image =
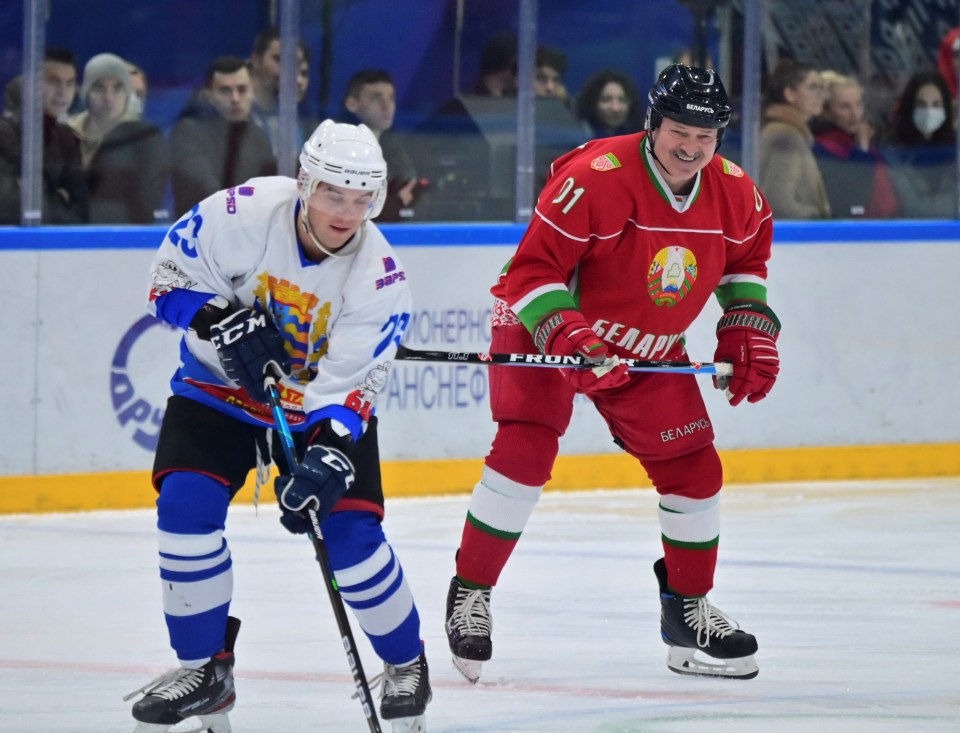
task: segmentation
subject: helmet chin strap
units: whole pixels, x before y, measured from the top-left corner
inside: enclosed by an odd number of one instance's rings
[[[328,249],[319,241],[313,232],[308,219],[307,212],[309,208],[305,201],[301,201],[301,212],[300,219],[305,231],[314,245],[323,253],[327,256],[336,258],[345,257],[352,254],[355,248],[347,246],[342,247],[339,252],[335,252]],[[355,231],[351,239],[358,233]]]
[[[649,134],[650,146],[650,151],[651,155],[654,159],[664,170],[668,175],[672,176],[674,175],[660,159],[656,154],[653,136],[655,130],[651,130]]]

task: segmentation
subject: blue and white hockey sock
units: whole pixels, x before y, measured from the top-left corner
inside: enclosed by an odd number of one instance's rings
[[[350,607],[378,655],[386,662],[399,666],[415,661],[422,652],[419,615],[399,561],[386,540],[379,519],[369,512],[347,511],[331,514],[321,526],[335,577],[345,604]]]
[[[171,644],[183,666],[198,668],[223,649],[224,635],[233,588],[232,563],[230,552],[223,534],[231,490],[210,477],[190,472],[174,472],[164,478],[158,502],[158,535],[159,559],[164,611]]]

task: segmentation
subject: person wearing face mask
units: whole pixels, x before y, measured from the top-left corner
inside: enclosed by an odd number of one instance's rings
[[[938,71],[922,71],[909,78],[896,104],[888,143],[883,152],[891,164],[891,176],[901,207],[900,215],[907,218],[951,218],[957,216],[956,134],[949,87],[943,76]]]

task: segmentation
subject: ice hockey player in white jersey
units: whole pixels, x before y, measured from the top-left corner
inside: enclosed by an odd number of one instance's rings
[[[286,474],[283,457],[268,439],[273,423],[263,382],[274,365],[282,369],[281,399],[295,438],[300,465],[275,482],[283,526],[297,534],[308,530],[302,511],[312,507],[319,517],[334,576],[344,600],[384,664],[379,713],[398,731],[425,731],[425,711],[431,692],[418,612],[401,567],[380,526],[384,511],[374,408],[410,316],[411,297],[401,260],[371,220],[382,210],[386,188],[386,163],[370,129],[326,120],[314,132],[301,150],[299,178],[263,177],[216,193],[197,204],[169,229],[152,263],[148,310],[160,319],[182,329],[181,359],[164,416],[152,476],[157,493],[159,558],[164,613],[171,643],[181,665],[127,697],[143,694],[131,710],[141,732],[165,732],[188,717],[200,721],[197,730],[229,731],[225,713],[234,706],[233,649],[240,622],[229,614],[232,594],[232,559],[224,533],[228,506],[252,469],[261,469],[273,458]]]

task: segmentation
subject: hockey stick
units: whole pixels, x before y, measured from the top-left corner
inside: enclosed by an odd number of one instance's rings
[[[594,366],[577,356],[560,356],[520,353],[453,352],[411,349],[401,345],[397,351],[396,358],[400,360],[427,362],[451,362],[473,364],[488,364],[541,367],[572,368]],[[623,358],[619,361],[628,365],[628,372],[646,372],[713,375],[720,377],[726,377],[732,374],[732,364],[725,362],[681,362],[653,361]]]
[[[306,514],[314,531],[310,535],[315,551],[317,560],[322,572],[341,636],[341,641],[346,652],[349,666],[354,678],[358,696],[371,733],[383,733],[374,707],[372,695],[363,670],[359,653],[338,587],[330,569],[329,556],[323,540],[319,519],[314,508],[307,508]],[[269,375],[264,382],[276,428],[281,437],[281,442],[288,473],[291,474],[297,465],[293,437],[282,406],[276,379]]]

